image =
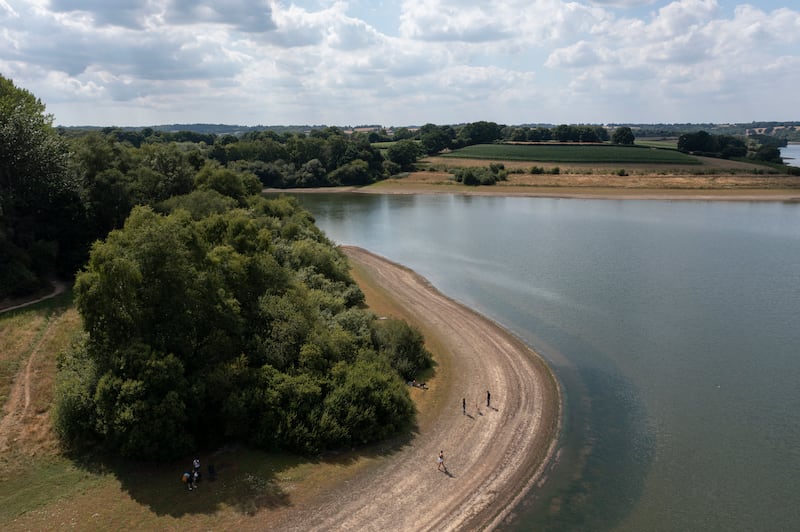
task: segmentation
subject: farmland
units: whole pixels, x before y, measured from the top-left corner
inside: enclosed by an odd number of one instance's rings
[[[701,163],[697,158],[672,150],[637,146],[556,144],[480,144],[470,146],[441,155],[447,157],[511,161],[522,161],[560,163],[606,163],[629,164],[657,164],[700,165]]]

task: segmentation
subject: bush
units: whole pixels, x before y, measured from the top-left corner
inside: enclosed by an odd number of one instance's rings
[[[463,168],[456,170],[455,175],[456,181],[468,186],[475,186],[484,185],[488,186],[493,185],[499,180],[506,180],[508,173],[504,170],[500,170],[498,174],[493,173],[491,169],[487,168]]]
[[[402,320],[388,319],[377,322],[373,331],[373,342],[379,352],[387,356],[390,364],[405,380],[414,379],[418,373],[432,366],[432,355],[425,349],[422,334]]]

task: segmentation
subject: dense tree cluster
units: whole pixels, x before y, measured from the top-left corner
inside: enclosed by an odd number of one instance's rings
[[[742,138],[729,135],[719,135],[711,134],[705,131],[694,132],[682,134],[678,139],[677,147],[681,151],[698,155],[723,158],[740,158],[747,157],[755,160],[778,163],[782,163],[779,149],[775,143],[762,144],[755,141],[748,143]]]
[[[367,135],[358,134],[348,135],[338,128],[333,127],[322,130],[313,130],[308,134],[288,134],[278,135],[271,131],[250,132],[238,137],[231,135],[217,138],[207,155],[221,164],[255,174],[265,186],[279,188],[348,185],[365,185],[387,176],[384,164],[385,160],[380,151],[371,145]]]
[[[374,441],[398,432],[412,421],[414,410],[403,382],[431,364],[420,333],[401,321],[379,319],[358,307],[364,297],[349,275],[345,259],[314,225],[311,216],[292,199],[236,198],[205,187],[160,205],[163,214],[149,207],[136,207],[121,228],[94,244],[87,268],[76,277],[76,302],[85,324],[86,339],[62,359],[56,420],[58,431],[66,442],[95,441],[105,449],[131,457],[168,459],[186,453],[197,445],[219,444],[227,440],[244,441],[263,448],[286,448],[305,452]]]
[[[92,445],[130,458],[171,459],[197,447],[230,441],[309,452],[376,441],[403,430],[413,421],[414,409],[404,382],[430,366],[431,358],[418,331],[399,320],[380,320],[363,308],[363,295],[351,278],[344,255],[315,227],[311,215],[290,198],[268,200],[259,195],[266,177],[280,184],[364,183],[383,175],[383,156],[362,137],[349,137],[332,127],[305,135],[258,132],[241,136],[121,130],[57,131],[39,100],[0,76],[0,298],[35,291],[46,276],[59,268],[64,275],[77,274],[74,292],[85,330],[81,340],[60,358],[55,411],[55,428],[66,445]]]
[[[609,133],[605,127],[597,125],[574,125],[563,124],[550,128],[541,126],[535,127],[522,126],[507,128],[503,128],[503,139],[518,142],[544,142],[554,140],[560,142],[589,142],[594,143],[601,142],[605,142],[609,140]]]
[[[85,262],[91,242],[120,227],[134,206],[154,204],[198,188],[215,190],[239,200],[268,186],[277,188],[368,184],[401,170],[371,145],[365,135],[347,135],[337,128],[313,128],[309,133],[262,131],[249,131],[241,135],[204,133],[185,131],[170,132],[153,129],[92,128],[88,131],[52,127],[52,117],[45,113],[44,105],[29,92],[15,87],[11,80],[0,78],[0,299],[32,293],[43,286],[50,275],[70,276]]]

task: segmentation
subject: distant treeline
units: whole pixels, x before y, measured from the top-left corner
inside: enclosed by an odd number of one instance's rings
[[[711,134],[705,131],[681,134],[677,142],[677,147],[679,151],[696,155],[729,159],[750,157],[755,160],[773,163],[781,164],[782,160],[779,147],[781,144],[778,140],[771,137],[760,135],[757,139],[749,138],[749,142],[742,138],[729,135],[723,135]]]
[[[794,121],[779,122],[775,121],[754,121],[746,123],[641,123],[574,124],[578,126],[601,127],[611,132],[620,127],[630,127],[637,137],[665,137],[676,138],[682,134],[700,131],[705,131],[713,134],[743,136],[764,135],[792,141],[800,141],[800,122]],[[58,126],[59,130],[68,135],[85,131],[99,131],[107,133],[113,130],[140,132],[151,130],[163,133],[190,132],[215,135],[242,135],[249,132],[271,131],[281,135],[285,133],[300,133],[307,134],[315,130],[323,130],[332,126],[326,125],[263,125],[251,126],[193,123],[195,124],[173,124],[142,127]],[[373,124],[352,126],[334,126],[343,131],[357,131],[372,135],[371,142],[398,140],[414,137],[416,132],[423,126],[413,125],[388,127]],[[552,130],[560,125],[549,123],[522,123],[513,125],[503,125],[505,138],[510,138],[509,132],[515,129]],[[447,125],[456,131],[468,125],[467,122]]]

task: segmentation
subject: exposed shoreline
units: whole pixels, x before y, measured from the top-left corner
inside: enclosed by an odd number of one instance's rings
[[[428,391],[413,390],[426,404],[413,437],[405,445],[307,503],[288,512],[276,525],[280,530],[460,530],[491,529],[500,524],[534,485],[543,481],[555,457],[561,427],[563,406],[558,381],[542,358],[515,336],[487,318],[441,294],[429,282],[411,270],[361,248],[342,247],[351,262],[356,280],[365,288],[368,304],[375,293],[385,303],[382,308],[415,324],[423,333],[428,344],[435,345],[437,369]],[[444,449],[448,473],[437,471],[435,456]],[[486,390],[491,391],[491,407],[486,407]],[[467,400],[467,413],[462,413],[462,398]]]
[[[511,196],[545,198],[621,200],[699,201],[728,201],[800,203],[800,189],[735,189],[719,188],[699,189],[589,187],[564,187],[517,185],[503,185],[472,187],[452,184],[403,183],[402,180],[390,180],[363,187],[348,186],[334,187],[281,189],[265,189],[264,193],[291,194],[341,193],[416,195],[421,194],[448,194],[470,196]]]

